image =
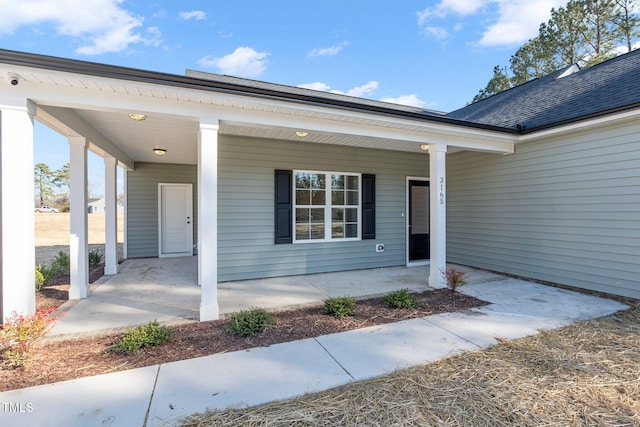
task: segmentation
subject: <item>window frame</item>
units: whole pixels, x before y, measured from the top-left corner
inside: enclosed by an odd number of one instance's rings
[[[300,169],[292,169],[292,176],[292,244],[298,244],[332,242],[359,241],[362,240],[362,173],[333,171],[308,170]],[[335,207],[332,203],[332,196],[333,190],[331,185],[333,175],[354,176],[358,178],[357,201],[357,205],[346,205],[348,204],[335,205],[336,208],[341,208],[348,207],[357,209],[357,223],[355,224],[357,232],[357,237],[350,237],[332,238],[332,231],[333,224],[332,211]],[[325,175],[325,205],[298,205],[296,196],[297,184],[297,173]],[[296,212],[299,206],[306,208],[318,208],[321,206],[324,210],[324,239],[297,239],[296,224]]]

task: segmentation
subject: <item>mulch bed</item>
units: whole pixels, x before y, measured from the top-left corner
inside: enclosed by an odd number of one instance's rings
[[[415,294],[419,301],[419,306],[414,309],[393,309],[385,305],[379,297],[356,301],[356,315],[342,318],[325,315],[323,306],[308,307],[274,313],[274,323],[264,333],[251,337],[239,337],[228,332],[229,320],[225,319],[215,321],[186,324],[172,327],[173,333],[171,339],[161,346],[143,349],[132,355],[109,354],[105,350],[120,336],[106,336],[97,338],[60,341],[50,341],[33,349],[33,361],[28,367],[13,369],[5,364],[0,366],[0,391],[4,391],[112,372],[220,353],[258,347],[383,324],[440,313],[467,309],[488,304],[481,300],[445,289],[438,289]],[[67,299],[63,286],[59,284],[47,288],[37,295],[38,305],[53,301],[64,302],[57,298]]]

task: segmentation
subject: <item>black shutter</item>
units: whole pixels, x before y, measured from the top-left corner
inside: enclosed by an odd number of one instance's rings
[[[362,174],[362,239],[375,239],[375,175],[371,174]]]
[[[292,222],[292,170],[275,170],[275,203],[274,244],[285,244],[292,243],[292,233],[293,229]]]

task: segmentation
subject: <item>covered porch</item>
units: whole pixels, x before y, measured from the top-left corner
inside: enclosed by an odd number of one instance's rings
[[[295,275],[305,269],[293,266],[322,257],[322,266],[307,271],[331,270],[336,259],[348,263],[355,252],[362,263],[370,263],[380,243],[388,247],[377,260],[379,266],[403,265],[407,227],[404,197],[405,179],[413,175],[431,183],[428,199],[429,267],[422,268],[422,282],[434,288],[445,286],[440,272],[446,264],[446,155],[459,150],[476,150],[502,154],[513,153],[516,136],[499,129],[447,119],[437,112],[284,86],[192,72],[179,76],[7,51],[1,51],[0,72],[16,76],[18,82],[0,93],[0,148],[2,199],[0,206],[2,316],[11,312],[30,313],[36,309],[33,285],[34,248],[33,221],[33,120],[38,120],[66,137],[69,141],[71,221],[70,245],[71,277],[70,299],[83,300],[88,296],[87,191],[87,151],[104,157],[106,204],[106,275],[120,274],[116,250],[116,171],[118,166],[133,172],[141,164],[190,166],[195,170],[192,213],[174,215],[192,235],[180,256],[197,254],[197,268],[188,277],[200,286],[196,319],[206,321],[220,317],[224,288],[221,268],[243,268],[242,251],[260,246],[262,252],[253,255],[263,263],[254,266],[253,277]],[[359,232],[348,242],[332,242],[331,221],[327,221],[325,242],[299,245],[289,243],[286,253],[273,245],[273,171],[281,168],[363,175],[377,171],[380,190],[373,191],[373,196],[384,194],[387,198],[373,218],[386,227],[384,240],[374,234],[374,240],[364,240]],[[125,217],[125,259],[131,247],[130,233],[147,227],[146,245],[155,249],[161,263],[173,254],[162,252],[162,238],[157,183],[141,203],[155,208],[143,213],[138,224]],[[234,248],[238,256],[234,263],[219,259],[227,252],[218,245],[236,239],[234,231],[223,222],[250,211],[237,197],[238,183],[262,198],[260,207],[243,225],[260,224],[261,228]],[[241,140],[246,150],[238,156],[238,170],[225,169],[220,150],[234,150]],[[289,265],[260,276],[269,265],[263,254],[288,260]],[[235,211],[223,211],[220,202],[222,195],[233,202]],[[270,147],[277,146],[291,157],[286,165]],[[354,229],[363,225],[364,207],[359,205]],[[403,170],[405,159],[410,159],[418,175]],[[397,154],[393,170],[387,168],[388,153]],[[331,205],[327,203],[327,218],[331,218]],[[287,217],[292,223],[296,220],[293,211]],[[325,156],[330,149],[337,159]],[[373,162],[379,170],[367,170]],[[296,258],[297,252],[306,252],[304,257]],[[338,161],[340,169],[331,169]],[[320,159],[326,166],[316,166]]]

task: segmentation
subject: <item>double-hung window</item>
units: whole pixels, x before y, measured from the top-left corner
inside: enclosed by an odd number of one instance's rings
[[[294,242],[350,240],[357,240],[361,238],[360,232],[361,212],[361,178],[360,174],[334,172],[294,171],[295,195],[294,199],[295,225]]]

